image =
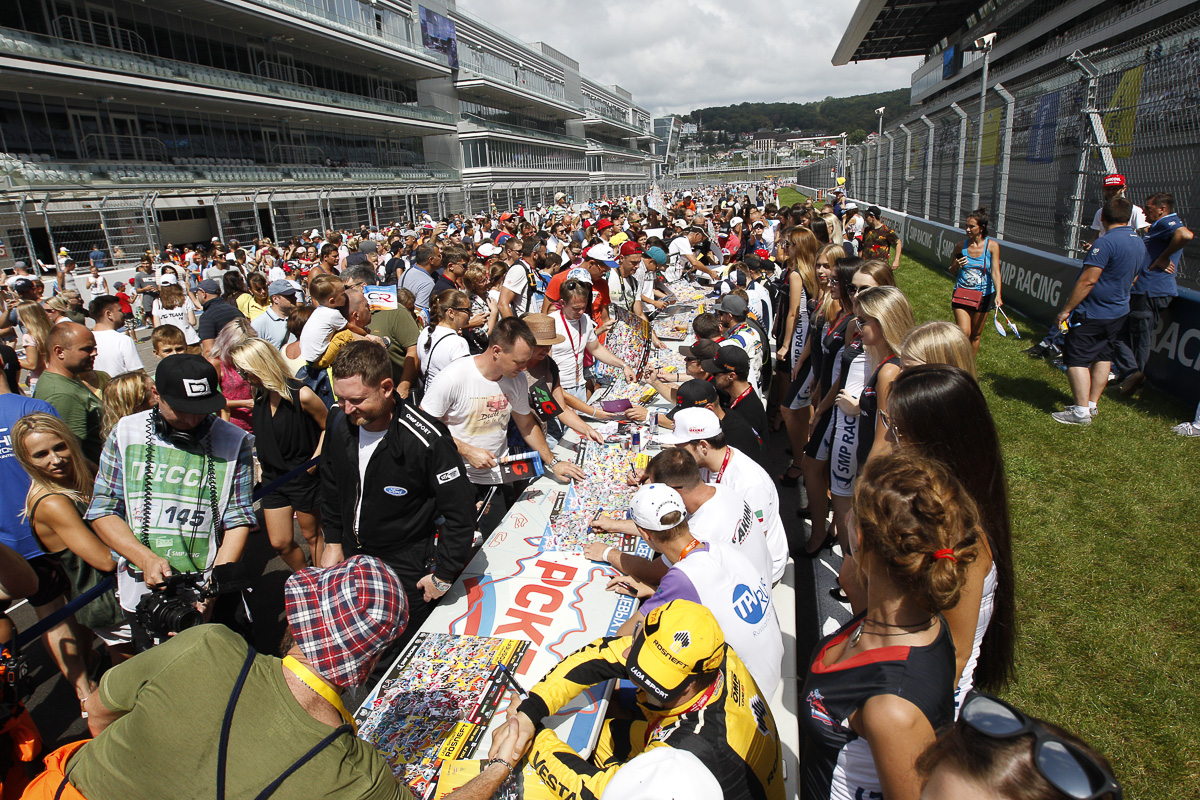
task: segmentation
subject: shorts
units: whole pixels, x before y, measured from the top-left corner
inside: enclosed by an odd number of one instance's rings
[[[861,416],[857,415],[850,417],[835,408],[836,414],[832,439],[832,447],[829,459],[830,467],[830,490],[832,495],[842,497],[852,497],[858,468],[858,442]]]
[[[1095,362],[1111,361],[1115,354],[1115,346],[1123,329],[1125,317],[1114,319],[1098,320],[1086,319],[1069,328],[1065,337],[1063,349],[1063,362],[1068,367],[1088,367]]]
[[[804,454],[817,461],[828,461],[831,453],[833,428],[832,419],[837,408],[830,408],[818,418],[808,443],[805,447]]]
[[[45,605],[61,596],[70,596],[70,585],[69,580],[61,564],[56,558],[46,555],[42,555],[27,560],[38,578],[38,590],[28,598],[29,604],[34,607]]]
[[[801,366],[798,375],[791,383],[784,397],[783,404],[791,410],[797,410],[811,406],[812,391],[815,377],[812,369],[810,360],[806,360]]]
[[[963,310],[970,314],[985,313],[992,310],[995,306],[995,292],[984,295],[978,308],[972,308],[968,306],[952,302],[952,308]]]
[[[321,486],[319,477],[315,475],[301,474],[263,497],[261,501],[261,509],[276,509],[290,507],[296,511],[308,513],[321,508]],[[269,484],[278,477],[269,479],[264,476],[263,484]]]

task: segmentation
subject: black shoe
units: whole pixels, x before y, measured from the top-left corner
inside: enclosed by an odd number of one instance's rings
[[[1029,348],[1025,352],[1032,358],[1041,358],[1045,356],[1047,349],[1044,345],[1038,343]]]
[[[849,604],[849,598],[840,586],[837,586],[829,590],[830,596],[835,600],[844,604]]]
[[[807,519],[811,518],[811,510],[806,506],[796,510],[796,516],[800,518]]]
[[[786,470],[784,474],[776,476],[775,480],[780,486],[787,487],[793,487],[798,485],[803,473],[798,474],[793,476],[788,474],[794,470],[799,471],[799,467],[793,464]]]

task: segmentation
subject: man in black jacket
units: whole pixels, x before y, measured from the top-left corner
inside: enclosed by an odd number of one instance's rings
[[[441,422],[395,395],[391,363],[385,349],[370,340],[346,344],[332,363],[334,390],[341,402],[329,415],[320,469],[325,550],[321,566],[329,567],[356,553],[376,556],[389,565],[403,582],[410,607],[409,630],[415,632],[434,604],[450,587],[469,557],[475,524],[475,495],[450,433]]]

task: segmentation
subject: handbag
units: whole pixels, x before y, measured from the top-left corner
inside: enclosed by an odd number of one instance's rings
[[[978,309],[982,303],[984,295],[981,291],[964,288],[955,288],[952,298],[952,303],[974,309]]]

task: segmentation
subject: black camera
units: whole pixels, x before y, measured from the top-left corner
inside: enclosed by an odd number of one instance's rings
[[[150,587],[150,592],[142,597],[135,610],[135,619],[155,644],[159,644],[170,636],[202,623],[203,616],[195,604],[211,598],[244,590],[250,586],[251,581],[243,564],[234,563],[215,566],[208,581],[201,572],[174,573],[166,577],[161,585]]]

